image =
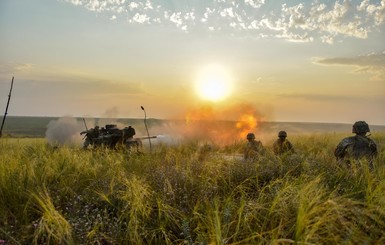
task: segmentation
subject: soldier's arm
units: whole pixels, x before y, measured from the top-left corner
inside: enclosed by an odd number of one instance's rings
[[[288,147],[289,151],[294,152],[294,148],[292,143],[289,141],[288,142]]]
[[[370,146],[371,151],[373,156],[377,156],[378,152],[377,150],[377,146],[375,142],[374,141],[370,139],[369,148]]]
[[[279,146],[277,141],[274,141],[273,146],[273,152],[277,155],[279,152]]]
[[[334,154],[337,159],[341,159],[344,158],[345,154],[345,151],[347,147],[353,143],[350,137],[344,139],[339,143],[335,149]]]

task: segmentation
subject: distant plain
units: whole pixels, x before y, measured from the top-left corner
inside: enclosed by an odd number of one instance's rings
[[[352,124],[342,123],[291,122],[275,122],[270,121],[266,122],[260,122],[255,130],[269,134],[274,134],[280,130],[285,130],[292,135],[298,134],[329,133],[342,133],[351,134]],[[60,117],[41,117],[19,116],[8,116],[6,119],[3,130],[3,136],[6,135],[12,137],[19,137],[44,138],[49,123],[53,121],[57,121]],[[144,130],[143,119],[137,118],[86,118],[86,123],[91,124],[87,127],[92,127],[95,125],[104,126],[104,124],[115,124],[127,126],[130,125],[139,129],[139,132]],[[183,121],[174,121],[159,119],[148,119],[147,122],[150,129],[154,127],[160,128],[163,125],[173,122],[179,125],[186,123]],[[370,125],[371,132],[385,132],[385,125]],[[221,123],[231,127],[234,122],[228,121],[222,121]],[[79,123],[83,124],[83,118],[75,118]],[[208,124],[213,122],[207,122]],[[3,117],[1,117],[2,122]]]

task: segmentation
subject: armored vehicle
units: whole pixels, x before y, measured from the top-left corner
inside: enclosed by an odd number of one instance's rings
[[[150,138],[156,138],[156,136],[136,138],[133,137],[136,133],[134,128],[130,126],[126,127],[122,129],[119,129],[116,124],[108,124],[103,127],[99,128],[99,126],[95,126],[95,127],[80,133],[81,135],[85,134],[84,139],[83,148],[86,149],[91,145],[94,149],[97,148],[104,147],[102,148],[116,149],[119,145],[131,150],[133,149],[139,151],[142,146],[141,139]]]

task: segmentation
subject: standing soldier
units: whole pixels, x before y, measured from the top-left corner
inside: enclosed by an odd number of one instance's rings
[[[334,152],[334,154],[339,162],[345,161],[349,167],[352,160],[358,160],[364,158],[368,160],[370,168],[373,168],[373,160],[377,153],[377,146],[375,142],[366,135],[370,130],[368,124],[364,121],[358,121],[354,123],[352,130],[352,134],[353,133],[357,134],[354,136],[344,138],[337,146]]]
[[[263,150],[263,146],[261,142],[262,141],[256,141],[254,133],[248,133],[246,139],[247,137],[248,142],[244,150],[244,159],[247,160],[257,160],[262,152]]]
[[[288,140],[286,139],[287,135],[288,134],[284,131],[280,131],[278,134],[278,138],[273,144],[273,150],[276,155],[281,155],[288,152],[293,153],[294,151],[292,143]]]

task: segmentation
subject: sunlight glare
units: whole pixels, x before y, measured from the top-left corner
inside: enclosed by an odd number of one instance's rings
[[[232,89],[230,76],[227,70],[220,66],[215,64],[211,64],[203,68],[199,74],[196,84],[196,91],[199,96],[203,99],[213,101],[219,101],[224,99],[230,94]]]

